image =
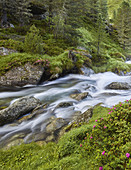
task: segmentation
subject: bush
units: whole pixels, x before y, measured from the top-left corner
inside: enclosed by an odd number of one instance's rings
[[[23,50],[23,42],[14,40],[12,39],[8,39],[10,40],[0,40],[0,46],[3,47],[12,49],[22,52]]]
[[[117,169],[121,170],[126,169],[130,169],[130,156],[131,148],[130,150],[131,142],[130,143],[131,135],[131,100],[128,101],[128,100],[123,103],[119,103],[118,105],[112,107],[109,111],[108,116],[106,119],[100,118],[98,120],[94,120],[98,123],[94,125],[92,131],[87,133],[87,136],[84,141],[83,147],[82,147],[84,150],[83,154],[87,156],[88,158],[93,152],[96,156],[96,158],[95,162],[94,167],[96,167],[96,161],[98,166],[102,166],[106,169]]]
[[[42,45],[43,41],[42,38],[39,34],[39,29],[37,29],[33,24],[30,29],[25,38],[24,46],[24,50],[25,52],[35,54],[33,53],[37,54],[35,53],[42,54],[43,52],[43,43]]]

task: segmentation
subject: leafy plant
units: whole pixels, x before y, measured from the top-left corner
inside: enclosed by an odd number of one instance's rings
[[[43,41],[42,38],[39,34],[39,29],[36,28],[35,25],[32,25],[30,28],[30,29],[25,38],[24,46],[24,50],[25,52],[34,54],[35,53],[42,54],[43,52],[43,43],[42,45]]]
[[[131,100],[127,100],[123,103],[119,103],[119,104],[114,106],[109,110],[107,119],[101,118],[94,120],[98,123],[97,124],[93,126],[93,128],[91,132],[87,132],[87,136],[84,141],[83,148],[85,151],[82,153],[86,156],[89,157],[92,152],[96,155],[97,165],[102,166],[106,169],[117,169],[121,170],[131,168],[130,161],[130,154],[129,154],[131,151],[130,147],[131,143],[130,141],[131,137]],[[95,164],[94,167],[96,166]]]

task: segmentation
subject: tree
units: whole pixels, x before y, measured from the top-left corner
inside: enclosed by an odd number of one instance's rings
[[[98,15],[99,11],[99,0],[88,0],[86,7],[87,7],[87,15],[90,20],[91,18],[91,21],[96,22],[97,20]]]
[[[116,17],[115,23],[118,33],[118,39],[120,44],[123,49],[128,51],[131,50],[131,7],[128,2],[123,1],[119,8],[118,9]]]
[[[33,53],[31,54],[37,53],[42,54],[43,50],[43,43],[42,45],[43,41],[42,38],[39,34],[39,30],[34,26],[36,25],[32,25],[30,28],[30,29],[25,38],[24,47],[24,51],[28,53]]]
[[[29,7],[31,5],[29,5],[30,0],[14,0],[16,1],[12,0],[2,0],[0,1],[1,13],[1,27],[8,27],[9,25],[8,16],[7,18],[8,14],[12,17],[16,19],[20,25],[23,25],[28,22],[31,15]]]
[[[32,10],[29,9],[30,5],[29,1],[25,0],[15,0],[14,4],[16,7],[15,12],[15,16],[17,19],[20,25],[21,26],[22,26],[29,22],[29,18],[33,15],[29,12]]]
[[[101,45],[106,33],[105,32],[105,24],[103,20],[102,15],[103,14],[99,13],[97,21],[97,55],[98,57],[100,53],[100,49]]]
[[[99,13],[101,13],[103,20],[108,20],[108,7],[107,0],[99,0]]]

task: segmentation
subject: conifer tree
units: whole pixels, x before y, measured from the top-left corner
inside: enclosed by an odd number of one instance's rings
[[[103,14],[99,13],[97,21],[97,56],[99,56],[99,55],[101,51],[100,52],[101,44],[102,44],[104,37],[105,39],[105,33],[106,35],[105,30],[105,24],[103,20],[102,15]]]
[[[29,22],[29,18],[33,15],[30,13],[30,8],[29,10],[30,5],[29,1],[25,0],[15,0],[14,3],[16,6],[15,12],[15,16],[17,19],[20,25],[22,26]]]
[[[131,50],[131,8],[128,2],[123,1],[119,8],[118,9],[116,18],[115,23],[118,33],[118,39],[120,44],[123,49],[128,51]]]
[[[43,43],[42,45],[43,41],[42,38],[39,34],[39,29],[36,28],[35,25],[32,25],[30,28],[30,29],[25,38],[24,47],[25,52],[30,53],[34,53],[32,54],[37,53],[42,54],[43,50]]]
[[[31,15],[29,7],[31,5],[29,5],[30,0],[14,0],[16,1],[12,0],[1,0],[0,3],[1,10],[0,8],[1,14],[1,26],[3,27],[7,27],[9,25],[8,16],[7,18],[8,14],[15,19],[16,19],[17,22],[21,25],[23,25],[28,22]]]
[[[88,0],[87,3],[86,8],[87,6],[87,16],[94,22],[98,21],[97,20],[98,15],[99,11],[99,0]]]
[[[108,18],[108,7],[107,0],[99,0],[99,12],[101,13],[103,20],[107,20]]]

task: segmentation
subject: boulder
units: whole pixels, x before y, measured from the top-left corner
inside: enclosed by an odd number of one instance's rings
[[[40,78],[43,73],[43,67],[39,65],[40,66],[31,65],[30,63],[26,63],[25,65],[13,68],[7,72],[4,74],[6,75],[0,76],[0,86],[23,86],[29,84],[34,84],[36,85]]]
[[[12,122],[17,119],[21,116],[22,116],[28,113],[38,106],[39,104],[40,106],[40,101],[37,99],[31,96],[26,96],[28,97],[24,97],[19,99],[12,104],[8,107],[0,111],[0,126],[1,126],[8,123]]]
[[[73,105],[73,102],[63,102],[59,103],[56,107],[57,108],[62,108],[60,107],[65,108]]]
[[[112,82],[112,83],[106,86],[105,88],[108,89],[121,90],[127,90],[131,88],[131,87],[128,83],[122,82]]]
[[[71,94],[70,97],[74,99],[79,101],[85,99],[88,95],[89,97],[89,93],[88,92],[84,92],[84,93],[75,94]]]

